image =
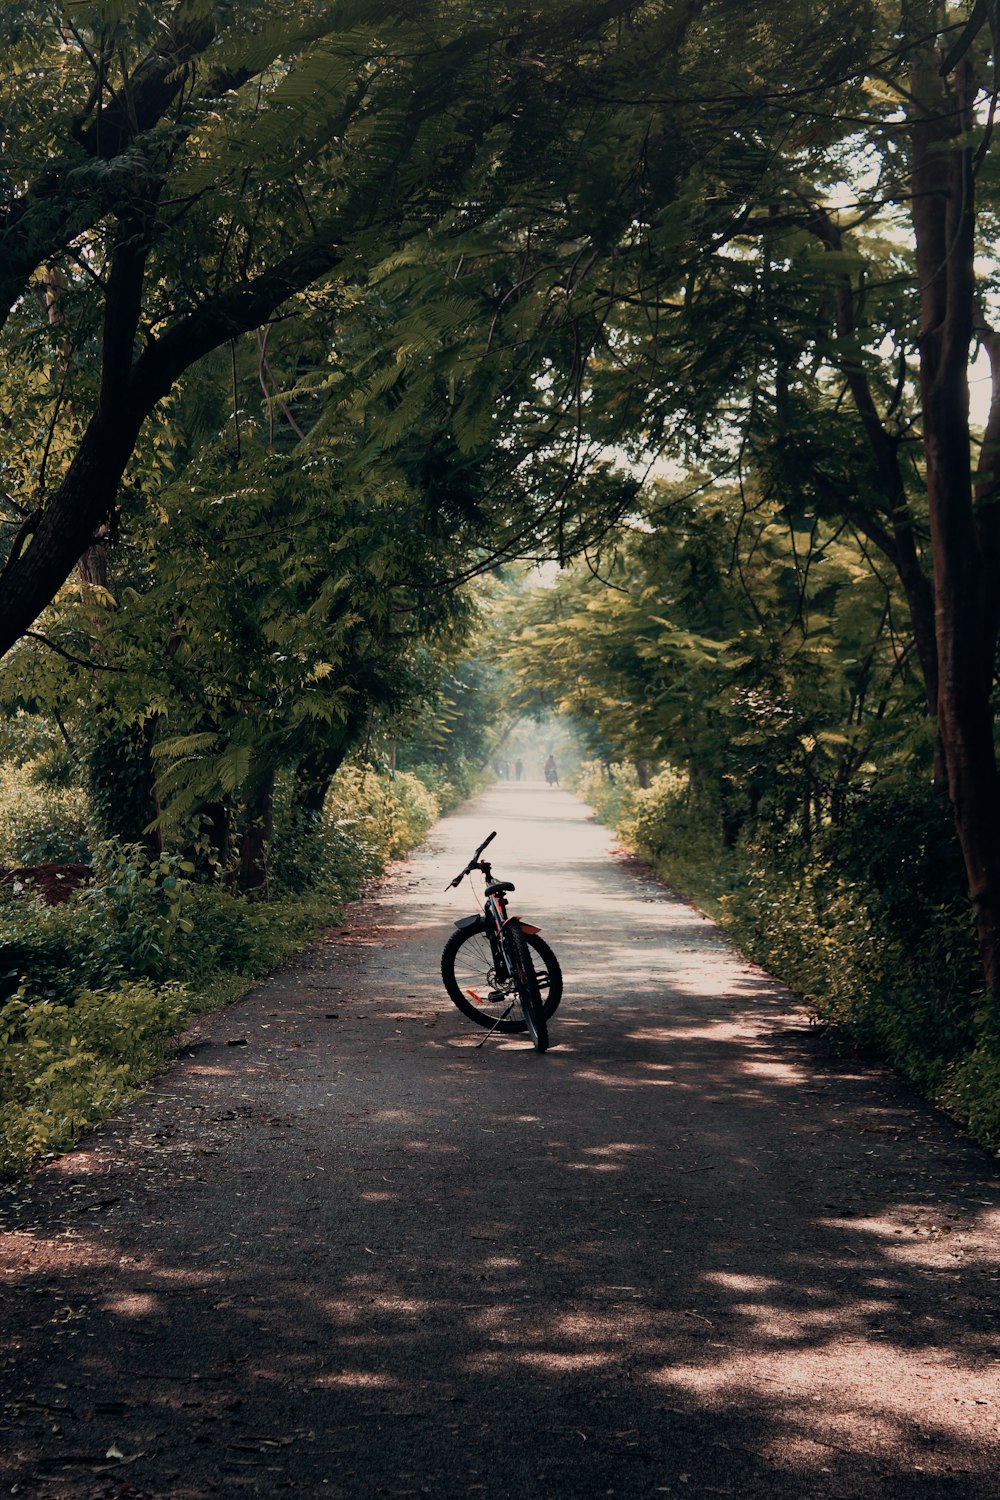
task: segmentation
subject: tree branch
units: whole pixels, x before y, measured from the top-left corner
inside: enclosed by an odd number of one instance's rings
[[[23,637],[37,641],[71,663],[93,671],[125,672],[125,668],[78,657],[64,649],[41,633],[29,629],[23,632]]]

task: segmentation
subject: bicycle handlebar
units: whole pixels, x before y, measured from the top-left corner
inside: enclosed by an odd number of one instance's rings
[[[477,865],[483,851],[492,841],[498,835],[494,829],[477,849],[468,864],[445,888],[447,890],[458,886],[461,882]]]
[[[497,835],[496,830],[490,833],[477,850],[469,867],[471,869],[475,861],[479,859],[483,851],[492,841]]]

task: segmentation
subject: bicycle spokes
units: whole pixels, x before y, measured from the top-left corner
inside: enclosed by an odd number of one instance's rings
[[[454,1004],[468,1018],[489,1031],[516,1033],[527,1029],[540,1052],[547,1046],[547,1021],[559,1004],[563,991],[562,975],[557,959],[535,925],[508,911],[508,895],[516,889],[511,882],[494,879],[491,863],[480,856],[496,835],[492,833],[479,847],[469,864],[449,883],[452,889],[475,870],[486,879],[481,916],[459,920],[442,953],[441,971],[446,990]]]

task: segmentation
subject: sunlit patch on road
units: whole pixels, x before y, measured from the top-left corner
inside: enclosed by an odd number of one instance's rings
[[[231,1013],[199,1019],[200,1046],[115,1121],[8,1200],[0,1256],[10,1304],[0,1355],[34,1402],[6,1416],[31,1493],[86,1500],[100,1493],[338,1494],[357,1500],[400,1494],[578,1500],[594,1495],[753,1496],[765,1500],[992,1498],[998,1462],[996,1267],[1000,1259],[1000,1196],[993,1167],[882,1072],[814,1052],[796,998],[738,958],[709,922],[607,850],[608,837],[567,793],[499,787],[437,828],[430,843],[354,907],[341,939],[312,949]],[[539,923],[564,964],[565,996],[551,1023],[553,1051],[539,1056],[525,1036],[489,1038],[450,1004],[437,975],[442,944],[470,901],[440,887],[492,826],[524,914]],[[113,1441],[131,1460],[126,1479],[62,1463],[67,1454],[106,1456]]]

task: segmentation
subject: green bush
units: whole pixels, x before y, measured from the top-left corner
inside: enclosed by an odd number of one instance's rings
[[[0,936],[2,943],[0,994],[71,1004],[83,989],[106,988],[124,980],[147,979],[161,982],[197,976],[185,958],[184,940],[192,930],[190,907],[197,897],[191,879],[192,865],[175,854],[152,855],[141,847],[110,840],[95,848],[93,883],[76,891],[70,901],[48,908],[38,899],[7,895],[0,903]]]
[[[51,862],[86,862],[89,858],[88,834],[85,797],[78,788],[57,784],[47,778],[48,763],[0,766],[0,866],[13,867]]]
[[[84,758],[83,770],[92,824],[99,839],[117,839],[124,843],[145,843],[148,837],[145,831],[156,815],[152,750],[153,723],[135,725],[98,723],[92,729]]]
[[[248,902],[219,886],[196,889],[188,914],[192,926],[179,949],[174,949],[173,976],[199,985],[225,973],[253,978],[269,971],[308,941],[323,924],[339,917],[339,903],[334,906],[322,891],[313,891],[299,897],[288,895],[271,902]]]
[[[420,842],[437,816],[437,800],[411,772],[389,777],[368,767],[351,765],[341,769],[318,828],[296,820],[291,792],[283,790],[273,860],[282,873],[272,901],[248,902],[219,883],[199,882],[194,863],[174,853],[154,854],[141,845],[109,839],[94,848],[94,882],[57,908],[0,891],[0,1125],[0,1172],[18,1171],[42,1154],[65,1148],[86,1128],[113,1110],[169,1056],[171,1038],[195,1010],[236,1000],[253,979],[265,974],[340,917],[343,902],[355,892],[361,880],[379,872],[389,859]]]
[[[590,761],[583,764],[578,773],[569,779],[571,789],[594,809],[599,819],[621,835],[626,822],[635,815],[639,791],[637,775],[632,764],[614,765],[607,768],[596,762]]]
[[[670,871],[671,885],[696,899],[715,916],[720,916],[720,900],[729,889],[735,873],[734,862],[729,851],[722,848],[720,822],[716,811],[693,801],[687,776],[669,767],[654,777],[647,789],[636,788],[631,795],[631,809],[618,824],[623,841],[657,869]]]
[[[808,849],[797,834],[765,827],[730,851],[723,848],[718,819],[692,805],[683,779],[668,771],[644,791],[624,772],[612,785],[591,767],[580,780],[578,792],[671,884],[721,918],[742,950],[797,990],[820,1017],[832,1022],[858,1047],[891,1063],[935,1102],[952,1111],[983,1144],[1000,1149],[1000,1026],[986,1004],[969,903],[959,894],[965,886],[961,860],[947,808],[931,793],[874,790],[856,794],[840,827],[824,826]]]
[[[0,997],[7,999],[18,991],[36,998],[62,1003],[70,1002],[80,990],[88,986],[112,982],[120,970],[103,968],[92,947],[89,924],[83,920],[75,900],[50,908],[34,897],[17,896],[7,888],[0,893]]]
[[[372,867],[372,852],[359,847],[356,837],[346,830],[335,827],[332,821],[303,809],[298,800],[298,789],[292,775],[280,775],[277,780],[274,804],[274,829],[268,853],[269,899],[280,901],[290,895],[298,897],[310,892],[322,892],[334,901],[347,891],[353,891]]]
[[[93,954],[107,972],[165,980],[176,976],[178,947],[192,930],[191,906],[194,899],[194,864],[178,855],[167,853],[153,854],[140,844],[123,844],[113,838],[98,845],[94,854],[94,883],[80,892],[74,908],[82,916]]]
[[[447,813],[492,783],[494,779],[493,772],[488,768],[460,757],[445,767],[428,762],[420,763],[412,768],[413,773],[433,797],[438,809],[438,816]]]
[[[372,873],[382,867],[387,859],[397,856],[421,841],[438,816],[438,806],[435,798],[412,772],[399,772],[391,777],[366,765],[350,763],[342,766],[334,778],[324,807],[324,822],[331,828],[354,842],[363,857],[368,856]]]
[[[964,1121],[973,1136],[995,1152],[1000,1153],[1000,1043],[994,1019],[980,1018],[982,1035],[970,1053],[950,1066],[940,1087],[938,1099],[942,1106]]]
[[[673,886],[719,916],[719,897],[728,889],[733,875],[733,862],[720,847],[718,817],[692,802],[688,777],[669,766],[653,777],[648,788],[640,788],[633,764],[613,764],[609,769],[589,761],[572,780],[573,790],[595,810],[600,820],[613,827],[625,845],[664,874]]]
[[[958,901],[947,907],[924,907],[919,933],[913,933],[914,918],[908,914],[905,931],[891,921],[876,890],[850,878],[819,858],[778,865],[751,849],[747,856],[743,879],[723,899],[724,917],[739,945],[802,993],[818,1014],[845,1027],[859,1045],[887,1059],[935,1098],[951,1064],[974,1044],[975,990],[980,982],[966,904]]]
[[[764,834],[748,844],[741,854],[741,877],[724,900],[726,919],[738,941],[803,993],[821,1015],[840,1023],[862,1046],[887,1059],[933,1098],[939,1098],[950,1069],[976,1045],[978,998],[983,984],[969,904],[960,894],[964,882],[960,855],[949,817],[937,797],[871,790],[854,798],[844,824],[824,829],[813,847],[806,850],[798,839]]]
[[[391,857],[397,857],[420,843],[425,837],[439,816],[439,804],[436,798],[414,773],[399,771],[393,776],[390,787],[395,806],[390,852]]]
[[[86,1129],[123,1104],[141,1081],[170,1055],[173,1041],[190,1011],[190,1000],[181,989],[157,989],[144,983],[124,983],[112,991],[82,993],[72,1008],[49,1001],[10,1000],[0,1008],[0,1174],[6,1175],[21,1169],[43,1155],[65,1149]]]

